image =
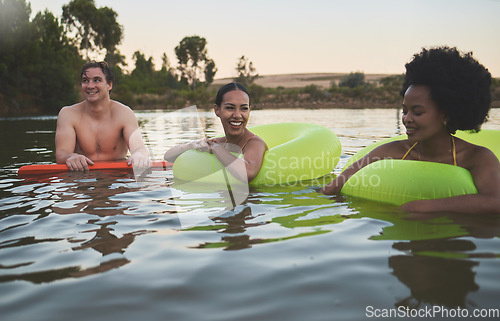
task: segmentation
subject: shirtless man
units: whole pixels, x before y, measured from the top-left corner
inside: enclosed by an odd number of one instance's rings
[[[124,160],[129,149],[131,155],[128,159],[128,163],[138,167],[146,167],[150,165],[150,161],[147,150],[142,140],[136,117],[130,108],[116,101],[110,99],[110,94],[113,84],[113,73],[105,62],[89,62],[83,66],[81,74],[81,89],[85,100],[79,103],[62,108],[58,115],[55,139],[57,163],[65,163],[70,171],[84,171],[89,169],[89,165],[93,165],[94,161]]]

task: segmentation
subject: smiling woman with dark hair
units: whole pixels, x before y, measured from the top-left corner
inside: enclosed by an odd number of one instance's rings
[[[215,114],[220,118],[224,130],[225,136],[211,139],[207,139],[174,146],[165,153],[164,159],[170,162],[174,162],[179,155],[190,149],[195,149],[214,154],[221,163],[238,179],[245,182],[251,182],[257,175],[261,168],[265,151],[268,149],[266,144],[261,138],[249,131],[246,127],[249,119],[251,107],[250,104],[250,95],[245,87],[241,84],[234,82],[225,85],[219,89],[215,100],[214,109]],[[238,170],[231,170],[234,168],[245,168],[246,173],[242,173]],[[231,153],[238,153],[243,154],[243,158],[239,158]]]
[[[449,164],[467,169],[471,174],[477,193],[439,199],[418,200],[404,204],[401,208],[413,212],[423,212],[446,211],[468,213],[500,213],[500,164],[494,153],[486,148],[472,144],[454,136],[455,130],[468,130],[477,132],[486,120],[490,109],[491,96],[490,92],[491,76],[487,69],[473,58],[471,53],[461,54],[456,48],[441,47],[429,49],[424,49],[413,57],[412,61],[406,65],[406,72],[401,92],[403,97],[402,110],[402,121],[406,128],[407,139],[387,143],[376,148],[342,172],[336,179],[321,189],[324,194],[338,194],[348,179],[365,166],[375,161],[383,159],[404,159]]]

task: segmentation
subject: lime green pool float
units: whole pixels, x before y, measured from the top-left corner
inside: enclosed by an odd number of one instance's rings
[[[288,184],[301,181],[314,179],[331,173],[340,159],[341,149],[341,143],[337,136],[328,128],[316,124],[296,122],[292,123],[281,123],[256,126],[248,129],[253,133],[262,138],[266,143],[269,149],[264,155],[262,167],[257,176],[250,182],[251,186],[273,185]],[[189,150],[178,157],[173,165],[173,172],[175,179],[211,183],[220,183],[237,184],[238,182],[218,160],[214,155],[193,150]]]
[[[478,193],[469,171],[463,168],[446,164],[432,162],[403,160],[385,159],[367,165],[350,177],[341,190],[342,194],[391,204],[399,206],[408,202],[416,200],[444,198],[461,195]],[[458,132],[456,136],[472,143],[489,148],[500,160],[500,131],[492,130],[483,130],[478,133]],[[407,139],[407,135],[401,135],[377,142],[362,149],[347,162],[344,169],[367,154],[376,147],[392,141]]]

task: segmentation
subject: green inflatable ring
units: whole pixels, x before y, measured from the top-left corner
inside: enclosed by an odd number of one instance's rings
[[[329,129],[319,125],[308,123],[279,123],[256,126],[248,129],[263,139],[268,146],[269,150],[265,152],[262,166],[256,178],[250,182],[251,186],[289,184],[300,181],[314,179],[331,173],[340,159],[341,149],[341,143],[337,136]],[[217,159],[214,155],[193,150],[189,150],[179,156],[173,164],[173,172],[175,179],[186,181],[192,181],[221,184],[235,184],[239,183]]]
[[[387,159],[372,163],[364,167],[352,176],[341,189],[342,194],[391,204],[399,206],[414,200],[443,198],[467,194],[475,194],[477,191],[470,172],[463,168],[450,165],[431,162]],[[500,131],[492,130],[483,130],[478,133],[458,132],[456,136],[472,143],[489,148],[500,160]],[[401,135],[377,142],[364,148],[354,155],[345,165],[344,169],[367,154],[376,147],[387,142],[406,139],[406,135]]]
[[[391,204],[399,206],[408,202],[416,200],[443,198],[460,195],[478,193],[469,171],[463,168],[445,164],[429,162],[391,159],[385,159],[367,165],[350,177],[341,190],[344,195],[352,196]]]

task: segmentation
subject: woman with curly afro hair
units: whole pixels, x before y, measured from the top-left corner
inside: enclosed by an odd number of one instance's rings
[[[478,194],[463,195],[444,199],[422,200],[410,202],[403,205],[403,209],[412,212],[440,212],[447,211],[465,213],[500,213],[500,164],[493,152],[486,148],[469,143],[452,135],[458,130],[479,131],[481,126],[487,119],[490,108],[491,96],[490,92],[491,76],[486,68],[473,58],[472,53],[460,53],[457,48],[443,47],[424,49],[413,57],[412,61],[406,64],[406,71],[401,92],[402,101],[402,121],[405,126],[408,139],[385,144],[378,147],[343,171],[336,179],[321,189],[324,194],[338,194],[349,177],[368,164],[377,160],[389,158],[436,162],[459,166],[469,170],[473,178]]]

